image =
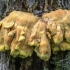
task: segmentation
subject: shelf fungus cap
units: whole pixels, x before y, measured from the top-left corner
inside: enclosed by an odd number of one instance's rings
[[[18,42],[20,42],[26,39],[25,38],[24,36],[20,36],[18,40]]]
[[[69,43],[65,41],[64,41],[60,43],[60,50],[63,51],[70,50],[70,43]]]
[[[51,50],[49,41],[45,34],[43,34],[41,38],[41,40],[39,46],[35,48],[35,52],[37,53],[37,57],[38,55],[42,60],[47,61],[48,61],[51,55]]]
[[[0,45],[0,52],[4,51],[5,50],[5,46],[4,45]]]
[[[10,22],[5,24],[4,28],[7,29],[12,28],[14,24],[14,22],[12,21]]]

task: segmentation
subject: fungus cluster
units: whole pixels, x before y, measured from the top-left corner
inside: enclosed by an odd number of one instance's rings
[[[60,10],[53,11],[47,14],[44,14],[42,17],[45,22],[46,22],[47,26],[46,27],[48,31],[49,35],[48,33],[47,36],[50,35],[50,39],[51,38],[50,40],[53,42],[51,42],[51,46],[53,53],[57,53],[56,52],[61,50],[62,51],[70,50],[70,11],[68,10],[64,10],[58,9]]]
[[[37,56],[38,56],[43,60],[48,61],[51,55],[51,48],[54,54],[55,53],[61,50],[62,51],[70,50],[70,11],[68,10],[64,10],[58,9],[60,10],[52,11],[53,12],[43,14],[42,18],[39,19],[38,17],[32,14],[19,11],[14,11],[12,12],[6,17],[2,20],[0,22],[0,51],[9,50],[10,50],[10,54],[14,57],[18,57],[25,58],[32,55],[32,54],[34,50],[37,54]]]

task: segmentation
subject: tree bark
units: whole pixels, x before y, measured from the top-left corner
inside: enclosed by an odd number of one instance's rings
[[[67,64],[67,62],[69,66],[70,65],[69,60],[70,58],[68,57],[70,54],[69,54],[70,52],[68,51],[64,52],[60,52],[56,55],[53,55],[53,53],[49,61],[47,62],[46,62],[42,60],[38,57],[37,56],[34,51],[34,53],[33,53],[32,57],[29,57],[25,59],[19,58],[12,58],[14,57],[10,56],[9,51],[3,51],[5,52],[0,52],[0,70],[70,70],[70,66],[66,67],[64,67],[64,64],[68,65]],[[26,13],[26,11],[34,14],[40,17],[41,17],[44,12],[49,12],[53,10],[62,9],[70,9],[70,0],[0,0],[0,19],[2,19],[8,15],[11,11],[16,10],[25,11]],[[62,65],[57,65],[60,64]],[[58,60],[57,58],[58,56]]]

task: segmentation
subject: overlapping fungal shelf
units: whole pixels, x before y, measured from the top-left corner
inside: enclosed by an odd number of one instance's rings
[[[38,18],[38,17],[32,14],[26,12],[16,11],[11,12],[9,15],[2,20],[0,22],[0,51],[10,50],[10,54],[14,57],[18,57],[25,58],[32,55],[33,51],[35,51],[37,55],[38,56],[43,60],[48,61],[51,55],[51,50],[54,54],[61,50],[62,51],[70,50],[70,11],[68,10],[64,10],[58,9],[60,10],[52,11],[53,12],[43,14],[42,18]]]
[[[60,10],[53,11],[47,14],[44,14],[42,17],[46,23],[47,24],[46,28],[47,28],[50,35],[51,39],[50,39],[52,42],[51,46],[53,53],[57,53],[56,52],[61,50],[62,51],[70,50],[70,11],[68,10],[64,10],[58,9]],[[47,35],[48,37],[48,34]]]

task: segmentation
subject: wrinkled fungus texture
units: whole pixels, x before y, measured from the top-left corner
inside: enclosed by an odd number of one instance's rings
[[[70,50],[70,11],[69,10],[65,10],[59,9],[60,10],[53,11],[49,13],[45,13],[42,17],[44,19],[44,23],[45,21],[47,25],[46,27],[48,30],[48,31],[50,34],[52,42],[51,47],[54,53],[60,50],[62,51],[69,50]]]
[[[1,30],[0,28],[1,32],[0,31],[1,35],[0,33],[1,37],[0,35],[1,39],[0,38],[1,42],[0,40],[1,46],[0,47],[1,51],[6,50],[10,50],[10,54],[14,57],[20,56],[19,57],[25,58],[32,55],[33,49],[32,47],[29,47],[27,43],[28,43],[29,38],[31,31],[32,28],[34,24],[38,21],[38,17],[33,15],[33,14],[23,12],[19,11],[14,11],[10,13],[9,16],[8,16],[0,22],[1,26]]]
[[[42,59],[46,61],[50,58],[51,52],[50,44],[48,38],[46,36],[46,24],[41,20],[39,20],[34,26],[31,33],[30,40],[30,45],[34,46],[35,45],[36,46],[35,49],[34,49],[38,56]],[[32,43],[33,43],[33,44],[32,45]]]
[[[70,12],[69,10],[65,10],[59,9],[60,10],[52,11],[53,12],[43,14],[42,18],[39,19],[38,17],[32,14],[26,12],[16,11],[11,12],[9,15],[2,20],[0,22],[0,51],[9,50],[10,50],[10,54],[14,57],[18,57],[25,58],[32,55],[33,51],[35,51],[38,57],[39,56],[42,60],[47,61],[48,61],[51,55],[51,51],[55,54],[59,51],[63,51],[70,50]]]

